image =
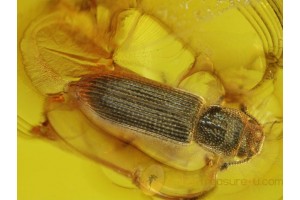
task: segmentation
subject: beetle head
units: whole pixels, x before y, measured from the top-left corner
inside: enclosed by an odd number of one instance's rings
[[[249,114],[245,114],[244,119],[245,128],[244,129],[244,133],[241,139],[240,147],[239,148],[237,154],[238,157],[245,157],[249,158],[254,156],[258,154],[261,150],[263,145],[264,139],[265,138],[262,127],[253,117],[248,115]]]

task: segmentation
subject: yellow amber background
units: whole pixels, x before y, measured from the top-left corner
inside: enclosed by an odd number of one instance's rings
[[[54,145],[50,144],[49,142],[38,139],[33,139],[24,134],[29,127],[43,121],[43,98],[31,84],[23,69],[20,50],[18,47],[18,124],[19,134],[17,146],[18,148],[18,200],[47,200],[59,199],[63,200],[102,199],[150,199],[137,189],[129,189],[117,186],[102,172],[102,168],[94,162],[82,157],[63,150]],[[42,12],[47,1],[33,0],[28,1],[18,1],[18,42],[20,42],[22,35],[29,22]],[[125,182],[128,186],[129,181]]]
[[[261,39],[261,35],[257,33],[253,27],[237,9],[230,9],[230,1],[187,1],[183,0],[171,1],[149,1],[142,1],[142,12],[148,13],[158,18],[169,27],[182,42],[190,45],[190,53],[196,56],[196,67],[206,71],[196,73],[184,80],[178,87],[188,90],[204,97],[213,103],[218,101],[217,97],[224,94],[224,87],[227,92],[243,94],[241,102],[246,102],[250,113],[263,123],[282,117],[282,70],[278,69],[274,80],[266,81],[262,86],[250,93],[246,92],[251,88],[262,78],[266,66],[264,52],[274,48],[274,54],[278,55],[278,44],[269,38]],[[43,98],[33,86],[24,71],[19,50],[18,53],[18,128],[20,133],[18,139],[18,199],[34,199],[152,199],[133,186],[129,181],[116,175],[107,169],[103,171],[101,166],[77,154],[73,154],[59,148],[49,142],[28,137],[24,133],[31,125],[35,125],[43,121]],[[262,154],[250,164],[235,166],[224,172],[219,173],[218,177],[220,181],[217,189],[205,197],[205,199],[255,199],[280,199],[282,195],[282,184],[262,184],[258,186],[249,184],[225,184],[225,180],[238,180],[254,178],[268,180],[282,180],[282,125],[276,123],[269,133],[271,140],[266,142]],[[20,42],[23,32],[31,20],[40,14],[52,10],[47,5],[48,1],[40,1],[36,0],[24,1],[18,0],[18,41]],[[174,68],[166,82],[171,85],[176,85],[175,77],[181,74]],[[143,71],[139,73],[164,83],[153,73],[152,78],[148,71]],[[197,90],[192,86],[201,81],[202,87]],[[213,77],[211,68],[216,70],[219,78]],[[214,95],[208,95],[209,87],[214,89]],[[117,186],[108,177],[123,187]],[[120,0],[118,4],[127,3]],[[263,4],[267,1],[258,1]],[[223,86],[219,85],[221,79]],[[195,22],[199,25],[196,29]],[[233,106],[237,105],[233,101]]]

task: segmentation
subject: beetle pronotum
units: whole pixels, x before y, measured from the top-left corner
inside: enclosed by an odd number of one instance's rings
[[[222,158],[221,170],[230,165],[242,163],[250,159],[259,153],[263,145],[264,137],[262,126],[250,115],[242,111],[217,105],[206,105],[205,100],[203,98],[187,92],[149,80],[127,72],[115,72],[107,71],[96,75],[89,75],[83,76],[78,82],[71,82],[68,86],[67,92],[71,98],[80,108],[85,115],[98,126],[106,128],[108,132],[134,145],[143,151],[147,152],[147,149],[155,148],[159,145],[172,145],[175,151],[177,146],[187,146],[191,144],[196,144],[200,147]],[[149,144],[155,144],[156,146],[149,146]]]

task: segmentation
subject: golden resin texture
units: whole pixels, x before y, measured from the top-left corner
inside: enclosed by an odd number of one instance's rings
[[[20,200],[57,199],[152,199],[160,198],[175,199],[199,198],[208,200],[225,199],[282,199],[282,52],[282,0],[243,0],[225,1],[173,0],[160,1],[146,0],[60,0],[56,1],[18,0],[18,7],[18,195]],[[256,119],[262,127],[265,137],[261,151],[248,162],[231,166],[224,170],[220,169],[223,157],[195,144],[188,146],[169,145],[168,141],[132,138],[125,131],[117,134],[109,134],[110,130],[116,128],[112,122],[101,127],[97,122],[97,118],[84,112],[84,103],[79,103],[70,95],[73,83],[77,83],[83,77],[96,76],[106,71],[113,72],[121,71],[152,80],[159,84],[175,88],[199,97],[205,106],[217,105],[242,110]]]

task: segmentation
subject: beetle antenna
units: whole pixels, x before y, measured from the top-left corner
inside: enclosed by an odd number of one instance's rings
[[[221,172],[222,171],[226,169],[230,166],[232,165],[236,165],[244,163],[250,160],[252,157],[248,157],[242,160],[237,161],[229,162],[222,164],[222,166],[220,168]]]

